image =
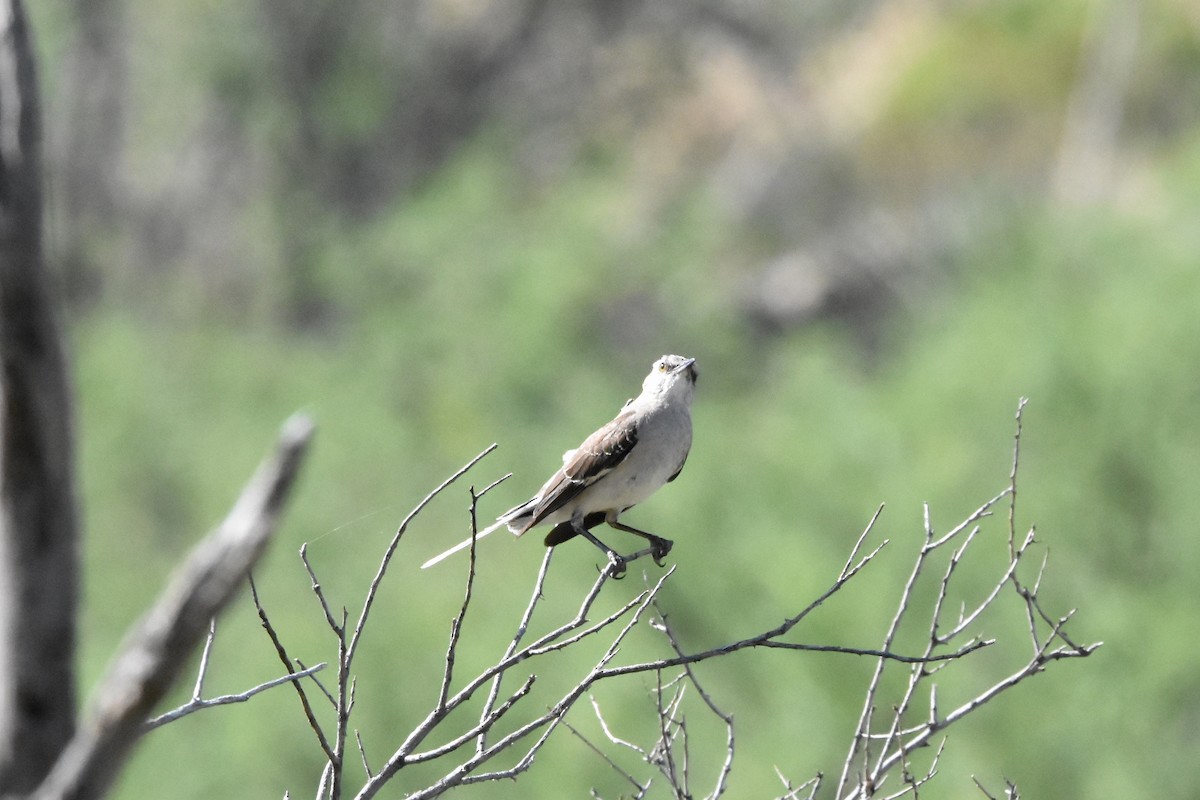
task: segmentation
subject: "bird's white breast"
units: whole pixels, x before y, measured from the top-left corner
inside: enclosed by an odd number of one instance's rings
[[[657,408],[647,413],[639,422],[637,443],[623,461],[610,472],[583,492],[565,507],[547,519],[552,524],[570,519],[575,514],[585,514],[597,511],[621,510],[642,502],[667,483],[670,477],[678,471],[691,446],[692,430],[689,409],[680,405],[671,405]]]

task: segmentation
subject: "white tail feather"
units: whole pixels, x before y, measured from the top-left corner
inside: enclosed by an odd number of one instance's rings
[[[503,517],[490,526],[477,533],[476,536],[468,538],[445,551],[428,560],[421,565],[421,569],[426,569],[436,564],[454,554],[471,546],[473,540],[477,541],[505,526],[509,521]]]

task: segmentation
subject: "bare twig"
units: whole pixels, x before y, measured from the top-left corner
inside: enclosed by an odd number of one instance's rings
[[[493,444],[483,450],[431,492],[406,516],[397,530],[387,548],[366,595],[347,649],[346,658],[348,663],[352,661],[360,643],[361,637],[380,586],[397,547],[412,520],[436,497],[482,459],[496,449],[497,445]]]
[[[325,668],[327,664],[323,662],[311,667],[269,680],[243,692],[208,698],[193,697],[189,702],[144,723],[145,732],[177,720],[196,711],[211,707],[244,702],[264,691],[289,682],[295,682],[307,677]]]
[[[210,657],[213,646],[215,642],[216,630],[216,619],[215,617],[210,620],[208,633],[206,638],[197,672],[197,677],[193,689],[192,699],[195,700],[201,698],[203,691],[203,686],[206,676]]]
[[[689,681],[710,711],[724,723],[726,728],[726,745],[725,756],[712,792],[707,797],[714,800],[724,793],[732,767],[735,749],[735,735],[732,715],[723,712],[700,684],[690,664],[683,664],[684,671]],[[677,657],[684,657],[684,651],[674,632],[669,625],[667,616],[655,600],[654,606],[659,615],[659,622],[654,626],[663,633]],[[844,568],[839,578],[847,573]],[[855,549],[861,544],[861,538]]]
[[[616,634],[595,667],[549,710],[466,758],[432,786],[409,796],[414,799],[436,796],[457,785],[514,777],[528,769],[537,753],[557,724],[578,699],[597,681],[609,678],[614,674],[607,666],[615,656],[620,645],[633,629],[652,598],[660,590],[670,571],[655,586],[642,593],[627,622]],[[466,701],[479,686],[531,656],[533,650],[549,651],[547,643],[582,625],[599,587],[610,579],[607,571],[601,573],[585,600],[579,614],[572,622],[560,627],[481,673],[447,701],[447,709],[452,710]],[[446,714],[444,710],[441,714],[431,713],[406,740],[373,780],[367,782],[357,796],[361,800],[373,797],[392,776],[408,762],[412,749],[432,731]],[[541,732],[514,766],[492,772],[480,773],[475,770],[528,737]],[[490,725],[491,721],[484,721],[473,728],[472,737]],[[616,622],[619,616],[608,617],[608,625]]]
[[[316,597],[323,612],[326,623],[333,633],[340,639],[344,638],[346,617],[346,610],[342,610],[342,621],[338,622],[326,598],[322,585],[308,559],[307,552],[308,542],[303,542],[299,550],[299,555],[305,569],[310,578],[310,588]]]
[[[1004,779],[1005,787],[1003,796],[1004,800],[1019,800],[1019,792],[1017,787],[1011,780]],[[1001,800],[990,793],[983,785],[976,776],[972,776],[972,780],[980,791],[986,797],[990,800]]]
[[[1009,478],[1009,512],[1008,517],[1010,538],[1009,540],[1010,558],[1015,559],[1016,553],[1015,544],[1017,489],[1017,482],[1020,459],[1020,445],[1023,427],[1023,411],[1028,402],[1027,398],[1020,397],[1015,417],[1016,428],[1013,439],[1013,453]]]
[[[611,730],[601,711],[599,705],[594,697],[589,697],[592,707],[603,732],[610,742],[632,750],[644,758],[648,757],[646,751],[641,747],[633,743],[616,736]]]
[[[317,732],[329,763],[326,794],[332,798],[341,798],[347,742],[354,702],[354,682],[352,665],[381,584],[400,541],[413,519],[438,495],[497,447],[493,444],[482,451],[428,494],[404,519],[390,541],[374,577],[369,586],[352,632],[348,634],[348,611],[343,607],[339,620],[331,608],[307,554],[307,544],[301,547],[300,556],[311,581],[311,587],[319,602],[327,625],[334,634],[337,645],[337,684],[332,692],[321,688],[333,701],[336,720],[332,743],[328,742],[310,717],[310,723]],[[447,691],[453,668],[454,653],[458,632],[454,630],[447,655],[442,694]],[[460,627],[470,599],[470,587],[454,628]],[[378,779],[379,775],[371,775],[364,759],[369,785]],[[440,694],[439,704],[445,700]]]
[[[644,797],[650,786],[650,782],[642,784],[631,774],[614,761],[605,751],[592,742],[577,729],[564,719],[561,724],[613,769],[623,780],[633,786],[636,791],[633,797],[638,798]],[[617,744],[632,748],[645,758],[645,753],[641,748],[613,736],[602,716],[599,707],[592,698],[592,702],[603,731],[610,741]]]
[[[271,640],[278,656],[284,667],[291,674],[296,673],[293,663],[272,624],[260,600],[253,575],[248,575],[252,598],[262,626]],[[307,721],[328,761],[332,762],[336,757],[323,729],[317,720],[302,684],[296,680],[293,685],[298,695]],[[327,697],[332,701],[332,696],[326,692]]]
[[[450,635],[445,658],[445,666],[437,703],[437,707],[444,707],[452,680],[456,651],[464,620],[471,602],[476,573],[478,524],[477,517],[477,507],[479,496],[472,485],[469,490],[471,499],[469,509],[471,537],[469,552],[468,571],[463,600],[458,613],[452,621]]]
[[[866,701],[843,770],[837,793],[838,798],[864,798],[876,796],[891,770],[900,768],[903,786],[890,796],[917,795],[920,786],[933,777],[944,740],[923,778],[916,778],[909,758],[914,750],[927,745],[935,735],[1059,659],[1087,656],[1101,644],[1077,645],[1063,632],[1071,613],[1056,619],[1045,612],[1037,596],[1046,564],[1044,559],[1031,588],[1019,578],[1020,564],[1035,541],[1034,529],[1018,538],[1015,517],[1022,416],[1026,402],[1022,397],[1017,410],[1012,467],[1008,486],[942,537],[935,534],[926,508],[925,542],[920,549],[882,648],[890,651],[899,623],[912,607],[913,588],[930,557],[968,532],[962,542],[951,551],[939,583],[929,619],[929,635],[924,652],[911,665],[908,678],[883,732],[877,733],[874,718],[881,678],[886,665],[900,659],[880,659],[868,687]],[[935,662],[937,648],[948,646],[977,622],[983,611],[995,605],[1008,585],[1023,603],[1033,652],[1028,661],[1006,677],[946,714],[938,710],[936,685],[930,683],[927,715],[918,724],[905,724],[920,687],[943,665]],[[984,598],[968,611],[964,603],[955,622],[942,634],[942,617],[957,568],[981,530],[977,523],[992,513],[993,506],[1005,497],[1009,497],[1008,530],[1009,561]],[[976,637],[954,652],[968,652],[986,640]],[[1039,633],[1039,621],[1050,627],[1045,637]]]
[[[775,800],[800,800],[800,792],[807,788],[810,792],[807,796],[807,800],[813,800],[823,780],[823,775],[819,773],[811,779],[795,787],[791,786],[791,781],[780,771],[778,767],[774,767],[777,776],[785,788],[785,793]]]
[[[536,607],[543,596],[543,590],[550,563],[554,552],[554,548],[547,548],[537,575],[529,602],[518,624],[514,636],[500,660],[506,663],[513,655],[526,633]],[[501,685],[503,673],[498,673],[491,678],[491,685],[480,715],[481,726],[476,747],[477,752],[482,752],[486,746],[486,735],[490,727],[483,727],[484,720],[492,717],[492,713]]]
[[[864,543],[870,534],[883,511],[885,506],[881,504],[876,511],[856,541],[839,575],[839,580],[844,580],[849,579],[852,567],[861,550]]]
[[[359,730],[355,730],[355,738],[356,742],[362,762],[365,774],[369,778],[373,777],[373,772],[369,764]]]

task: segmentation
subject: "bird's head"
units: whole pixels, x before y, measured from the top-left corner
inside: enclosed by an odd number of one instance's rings
[[[689,358],[677,355],[664,355],[654,363],[649,374],[643,382],[643,394],[662,397],[666,396],[690,402],[698,376],[694,358]]]

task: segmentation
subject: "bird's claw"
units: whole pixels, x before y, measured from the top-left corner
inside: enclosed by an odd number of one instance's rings
[[[651,541],[651,555],[656,565],[663,568],[665,565],[663,561],[672,549],[673,545],[673,541],[657,537]]]
[[[614,552],[609,552],[609,564],[608,571],[611,578],[617,580],[624,578],[627,570],[627,562],[625,558]]]

